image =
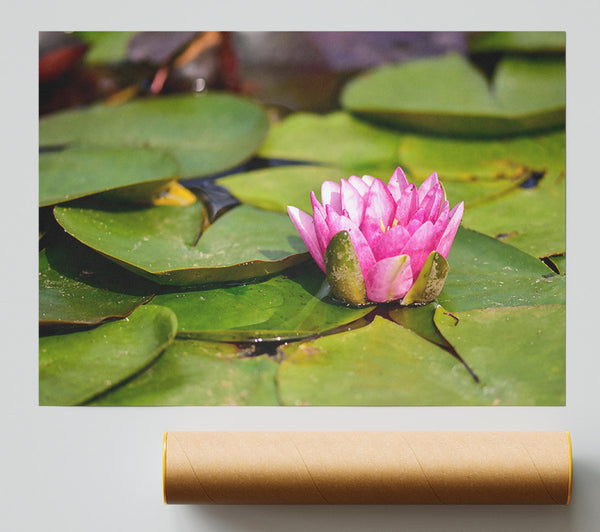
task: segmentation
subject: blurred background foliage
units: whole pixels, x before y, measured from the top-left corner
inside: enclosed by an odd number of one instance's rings
[[[108,98],[120,99],[136,94],[164,94],[215,89],[221,89],[251,96],[279,110],[281,114],[297,111],[327,112],[338,107],[338,94],[345,82],[357,73],[376,66],[450,51],[467,52],[469,35],[462,33],[428,32],[150,32],[41,32],[40,37],[40,114]]]

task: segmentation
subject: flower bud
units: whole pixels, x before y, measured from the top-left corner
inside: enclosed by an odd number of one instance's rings
[[[442,290],[449,268],[446,260],[464,212],[463,201],[450,210],[445,193],[436,173],[431,174],[418,188],[413,184],[409,184],[401,168],[397,168],[386,186],[381,180],[368,176],[351,176],[348,180],[342,179],[340,184],[325,180],[321,188],[321,203],[311,191],[313,217],[294,207],[288,206],[288,213],[313,258],[326,274],[334,296],[344,302],[353,305],[399,301],[404,305],[422,305],[433,301]]]

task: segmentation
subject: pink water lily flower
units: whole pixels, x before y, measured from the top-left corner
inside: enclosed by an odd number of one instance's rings
[[[368,176],[352,176],[337,183],[325,180],[321,189],[321,203],[311,191],[312,216],[295,207],[288,206],[288,213],[314,260],[327,275],[334,295],[347,302],[355,304],[375,303],[402,300],[403,304],[426,303],[438,296],[448,271],[446,260],[464,212],[463,201],[450,210],[444,190],[435,171],[418,188],[409,182],[399,166],[386,185],[379,179]],[[347,286],[352,284],[358,289],[348,295]],[[344,249],[342,236],[349,242]]]

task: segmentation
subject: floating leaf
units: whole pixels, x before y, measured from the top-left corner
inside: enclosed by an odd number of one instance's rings
[[[348,332],[281,347],[287,358],[281,363],[277,378],[280,399],[284,405],[441,405],[478,404],[481,394],[479,387],[461,363],[446,351],[395,323],[376,317],[371,325]]]
[[[200,202],[184,207],[122,205],[88,199],[74,202],[66,206],[59,206],[54,209],[55,217],[64,229],[86,245],[114,259],[122,261],[124,266],[134,270],[138,269],[147,270],[152,273],[175,268],[174,262],[177,258],[194,253],[193,245],[196,241],[203,226],[205,215]]]
[[[84,58],[87,63],[118,63],[126,60],[129,42],[136,32],[126,31],[79,31],[74,34],[89,45],[90,49]]]
[[[275,277],[259,283],[201,290],[163,294],[156,297],[152,303],[166,306],[176,313],[179,325],[178,336],[182,337],[223,341],[279,341],[312,336],[350,323],[368,314],[372,308],[355,309],[347,307],[332,300],[325,277],[315,263],[308,263]]]
[[[423,180],[435,170],[446,187],[448,180],[461,180],[471,182],[477,180],[507,180],[520,182],[533,171],[544,172],[551,169],[559,171],[565,169],[565,131],[559,131],[547,134],[525,136],[499,140],[462,139],[415,135],[406,135],[402,137],[399,150],[401,165],[413,178]]]
[[[447,198],[450,204],[454,205],[461,201],[465,203],[465,211],[469,210],[475,206],[485,203],[490,202],[502,197],[506,194],[519,187],[522,182],[526,180],[528,174],[524,174],[518,177],[516,181],[511,181],[503,179],[492,181],[480,181],[478,180],[470,182],[460,181],[442,181]],[[416,184],[421,180],[417,179]]]
[[[324,116],[307,113],[295,113],[273,126],[259,152],[262,157],[331,164],[338,166],[372,166],[383,165],[395,168],[398,159],[397,150],[400,138],[398,134],[363,122],[344,112],[334,112]]]
[[[542,256],[565,251],[565,193],[564,189],[565,147],[564,130],[550,134],[495,141],[448,139],[418,136],[405,136],[401,146],[401,159],[411,173],[423,178],[435,168],[443,180],[450,200],[465,200],[467,207],[462,221],[465,225],[511,244],[533,255]],[[517,186],[534,171],[541,180],[534,188],[521,188]],[[463,185],[447,179],[475,179]],[[495,179],[494,184],[488,187],[481,180]],[[512,184],[502,185],[505,179],[517,179]]]
[[[217,180],[218,184],[226,188],[240,201],[254,205],[260,208],[285,213],[288,205],[293,205],[307,212],[311,212],[310,192],[320,190],[323,181],[328,180],[339,181],[340,177],[349,177],[339,169],[328,167],[302,165],[298,166],[283,166],[258,170],[233,175]]]
[[[450,315],[440,306],[436,311],[435,324],[480,379],[479,384],[469,374],[461,362],[447,352],[404,328],[378,317],[369,326],[346,333],[283,347],[286,358],[281,364],[278,375],[279,395],[283,404],[294,405],[475,405],[563,405],[565,396],[564,305],[476,310]]]
[[[219,172],[234,167],[250,157],[262,142],[268,130],[268,120],[262,108],[249,100],[226,94],[180,95],[156,98],[141,99],[117,106],[96,105],[82,110],[71,110],[58,113],[42,118],[39,125],[39,141],[41,146],[75,143],[111,146],[147,146],[167,150],[175,156],[181,165],[182,178],[195,177]]]
[[[489,307],[522,306],[542,304],[565,303],[565,284],[563,279],[556,275],[540,261],[510,246],[470,230],[461,227],[458,232],[452,249],[448,258],[451,266],[445,285],[435,304],[412,308],[400,307],[393,307],[388,310],[390,318],[403,326],[412,330],[421,336],[446,348],[449,344],[439,333],[433,322],[435,310],[440,303],[447,309],[454,311]]]
[[[346,178],[353,174],[362,174],[361,172],[328,167],[300,165],[270,168],[237,174],[219,179],[218,183],[230,190],[233,195],[243,202],[251,204],[260,208],[285,213],[289,204],[311,213],[310,191],[315,191],[318,197],[323,180],[339,181],[342,176]],[[497,181],[443,181],[449,202],[454,204],[464,200],[466,207],[496,198],[519,186],[520,181],[495,180]],[[389,167],[370,169],[368,174],[388,182],[392,171]],[[416,179],[410,179],[419,185],[427,176],[419,175]],[[526,176],[524,175],[519,179],[524,180]]]
[[[239,358],[239,351],[235,346],[224,343],[214,343],[186,340],[176,340],[152,366],[134,379],[117,389],[99,398],[93,404],[104,405],[244,405],[265,406],[278,404],[275,385],[275,376],[278,365],[265,356],[250,358]]]
[[[427,305],[411,307],[401,306],[390,308],[388,312],[389,318],[406,328],[411,330],[420,336],[444,348],[450,348],[449,344],[440,334],[434,324],[433,320],[436,308],[438,307],[438,303],[431,303]]]
[[[447,314],[443,308],[438,308],[435,315],[435,323],[441,333],[480,378],[482,394],[480,404],[509,405],[565,405],[565,307],[561,305],[543,305],[534,307],[504,308],[492,308]]]
[[[450,203],[465,201],[466,224],[475,229],[483,230],[480,221],[487,225],[497,223],[496,214],[492,213],[496,200],[502,201],[512,193],[519,194],[519,186],[535,175],[550,179],[565,170],[565,137],[564,130],[548,134],[499,140],[478,140],[456,139],[410,135],[404,136],[400,148],[401,164],[418,183],[435,170],[444,184]],[[491,218],[486,220],[475,215],[477,219],[473,222],[469,217],[475,212],[473,208],[489,202],[491,207],[486,212]],[[538,223],[545,214],[540,210],[537,218],[526,221],[530,211],[526,209],[520,213],[524,223]],[[547,240],[551,235],[537,235],[542,237],[542,241]]]
[[[473,35],[469,42],[470,52],[564,52],[566,44],[566,33],[557,31],[499,31],[495,32],[479,32]]]
[[[116,386],[144,368],[155,359],[172,340],[176,333],[177,325],[175,316],[169,309],[153,306],[142,306],[125,319],[104,324],[92,330],[60,335],[41,337],[39,341],[39,405],[71,405],[83,403]]]
[[[535,188],[518,188],[492,202],[484,203],[466,210],[463,219],[464,224],[510,244],[532,255],[540,257],[565,252],[566,240],[566,186],[564,174],[549,174],[544,177]]]
[[[443,289],[436,301],[451,312],[489,307],[563,304],[565,300],[565,278],[555,274],[539,260],[516,248],[471,230],[460,227],[458,231],[448,258],[450,270]]]
[[[563,126],[565,122],[565,69],[564,60],[551,57],[530,60],[518,58],[503,58],[497,66],[491,88],[483,76],[462,56],[455,54],[384,66],[359,76],[345,86],[341,98],[343,107],[356,114],[399,127],[421,130],[426,132],[470,136],[499,136]]]
[[[55,217],[66,231],[85,244],[115,260],[125,267],[161,284],[190,285],[226,281],[238,281],[272,274],[307,259],[306,249],[288,216],[259,210],[249,206],[241,206],[228,211],[203,233],[197,246],[193,246],[203,225],[204,215],[202,206],[198,203],[183,207],[139,207],[103,204],[89,201],[55,208]]]
[[[147,148],[93,147],[87,146],[70,148],[56,151],[42,152],[39,156],[39,206],[46,206],[109,190],[118,198],[119,193],[123,199],[145,199],[165,188],[179,175],[178,163],[171,155],[163,151]]]
[[[517,116],[523,117],[522,124],[525,130],[530,131],[542,128],[565,126],[565,118],[566,88],[565,62],[563,57],[542,56],[531,59],[508,56],[500,61],[495,71],[491,89],[495,97],[500,115]]]
[[[149,300],[155,291],[155,285],[127,271],[70,238],[59,237],[39,254],[39,322],[41,326],[64,324],[96,324],[109,318],[124,317],[131,313],[135,308]]]

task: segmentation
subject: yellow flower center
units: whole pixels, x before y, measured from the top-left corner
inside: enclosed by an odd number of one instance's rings
[[[391,226],[385,227],[382,219],[380,219],[380,226],[382,230],[383,234],[384,233],[388,230],[394,227],[399,223],[397,219],[395,217],[394,219]]]

